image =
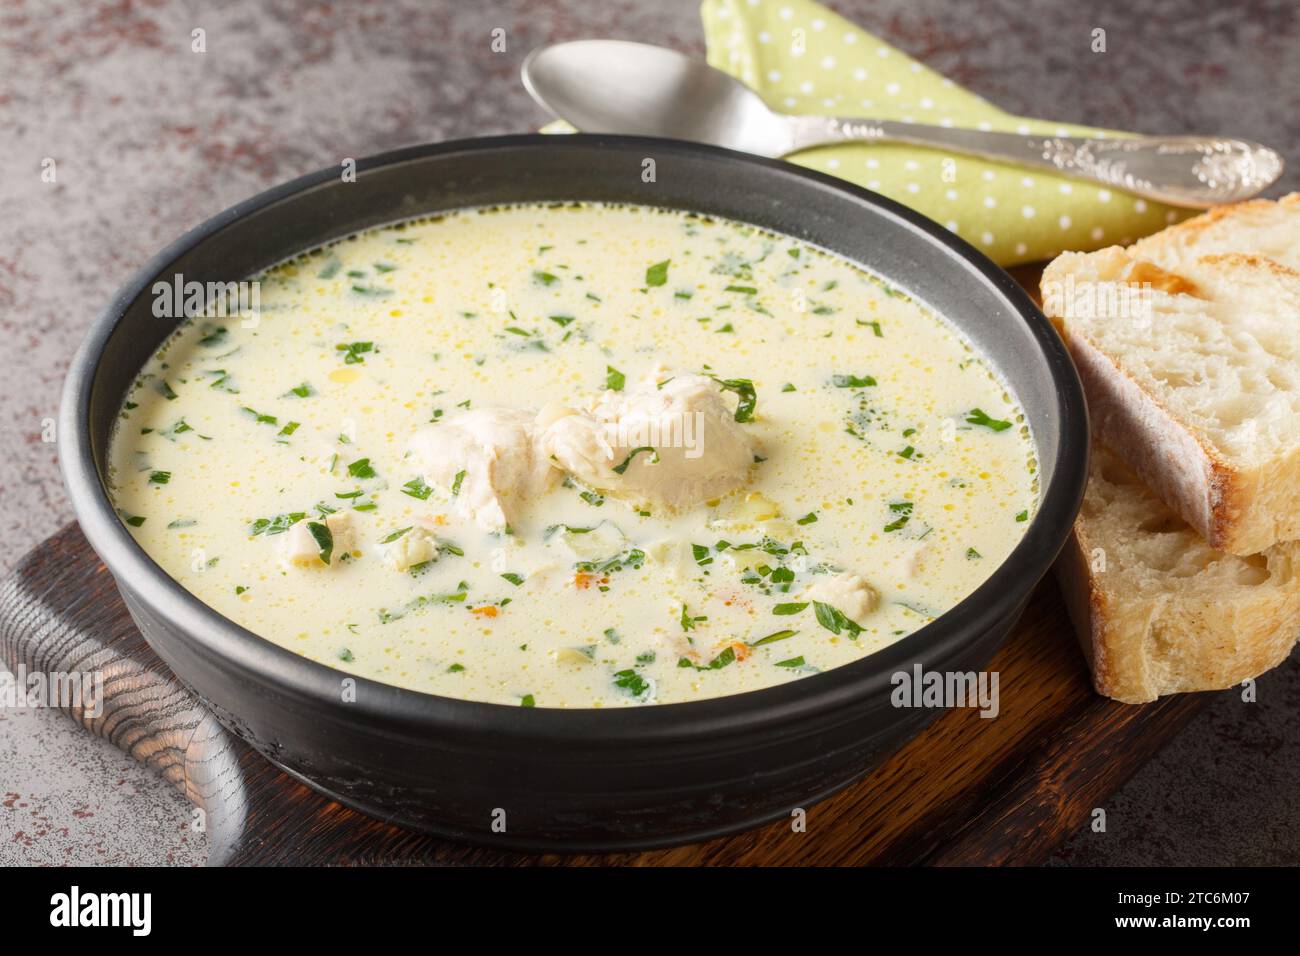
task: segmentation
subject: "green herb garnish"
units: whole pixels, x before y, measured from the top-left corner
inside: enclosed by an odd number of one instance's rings
[[[891,512],[898,516],[884,527],[884,532],[892,532],[897,531],[904,527],[910,519],[914,508],[914,503],[907,501],[889,503],[889,508]]]
[[[343,357],[345,364],[359,364],[364,362],[364,353],[375,352],[373,342],[363,342],[341,343],[336,346],[336,350],[343,352]]]
[[[736,393],[738,397],[738,404],[734,414],[734,420],[739,423],[752,421],[757,401],[756,390],[751,380],[743,378],[729,379],[724,380],[715,378],[714,381],[724,390]]]
[[[418,476],[402,486],[403,493],[420,500],[427,500],[432,492],[432,487],[427,484],[422,476]]]
[[[640,446],[632,450],[621,464],[612,468],[614,472],[621,475],[625,473],[636,455],[643,452],[650,452],[652,455],[651,463],[657,463],[659,459],[656,450],[651,446]]]
[[[320,559],[323,564],[330,565],[333,549],[333,535],[327,525],[322,522],[308,522],[307,527],[318,546]]]
[[[614,685],[620,688],[626,690],[634,696],[640,697],[646,694],[650,687],[649,682],[636,671],[630,668],[614,673]]]
[[[877,382],[872,376],[868,375],[861,376],[850,374],[836,374],[832,376],[832,382],[835,387],[846,388],[860,388],[876,386]]]
[[[1010,421],[993,419],[980,409],[976,408],[970,411],[965,419],[966,422],[972,424],[989,428],[996,432],[1004,431],[1013,425]]]
[[[368,457],[359,459],[347,465],[348,474],[359,479],[367,479],[375,477],[377,473],[371,465]]]
[[[823,602],[814,601],[814,608],[817,620],[821,626],[837,635],[843,631],[847,632],[849,637],[855,639],[862,632],[862,628],[836,608]]]

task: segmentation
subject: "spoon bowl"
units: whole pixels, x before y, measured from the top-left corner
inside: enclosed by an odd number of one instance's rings
[[[775,158],[794,148],[786,119],[772,111],[757,93],[728,75],[703,62],[667,48],[620,40],[581,40],[541,47],[529,53],[522,67],[522,80],[527,90],[542,107],[584,132],[657,136],[704,143]]]

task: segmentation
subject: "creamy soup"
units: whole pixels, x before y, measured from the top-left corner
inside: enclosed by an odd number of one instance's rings
[[[384,683],[460,698],[537,707],[597,707],[697,700],[779,684],[863,658],[931,621],[973,591],[1016,546],[1038,501],[1035,459],[1022,411],[993,368],[952,326],[863,270],[811,246],[743,224],[644,207],[561,204],[470,210],[363,233],[280,266],[261,278],[258,316],[189,318],[143,370],[122,411],[111,447],[110,493],[130,532],[167,573],[221,614],[297,654]]]

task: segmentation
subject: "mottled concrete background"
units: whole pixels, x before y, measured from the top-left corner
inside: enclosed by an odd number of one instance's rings
[[[702,51],[695,0],[516,0],[512,2],[174,2],[6,0],[0,6],[0,328],[4,340],[0,414],[4,443],[0,477],[0,572],[71,516],[56,468],[56,446],[40,441],[41,421],[54,415],[65,364],[90,321],[117,286],[162,245],[214,213],[274,183],[341,160],[423,141],[532,129],[545,120],[516,81],[519,62],[535,44],[588,36],[616,36]],[[942,72],[1016,113],[1156,133],[1220,132],[1255,138],[1281,148],[1293,163],[1284,186],[1300,184],[1300,8],[1291,0],[1223,4],[1173,0],[1147,2],[856,0],[830,5]],[[1300,675],[1296,660],[1262,681],[1257,705],[1224,697],[1108,804],[1108,833],[1079,835],[1058,857],[1071,863],[1295,863],[1300,849]],[[202,838],[187,833],[188,809],[166,786],[56,713],[0,711],[0,863],[193,863],[203,859]],[[1108,53],[1089,52],[1090,31],[1107,29]],[[190,52],[193,29],[206,30],[207,53]],[[491,53],[490,33],[505,29],[508,51]],[[57,183],[41,182],[41,162],[55,159]]]

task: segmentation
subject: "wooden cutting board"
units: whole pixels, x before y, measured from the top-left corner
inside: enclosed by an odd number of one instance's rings
[[[0,657],[11,670],[103,672],[106,699],[99,717],[69,711],[83,726],[160,772],[202,809],[212,862],[245,864],[406,863],[599,865],[604,864],[1031,864],[1043,861],[1061,842],[1087,825],[1096,808],[1202,707],[1207,695],[1183,695],[1142,706],[1126,706],[1095,695],[1053,579],[1046,579],[1036,590],[1020,623],[989,666],[1000,673],[1001,713],[987,720],[972,709],[950,711],[873,771],[841,793],[808,809],[804,833],[783,822],[706,843],[652,852],[601,856],[527,856],[453,843],[397,829],[328,800],[286,775],[221,727],[193,694],[177,681],[136,630],[109,574],[73,524],[30,552],[0,588]]]

